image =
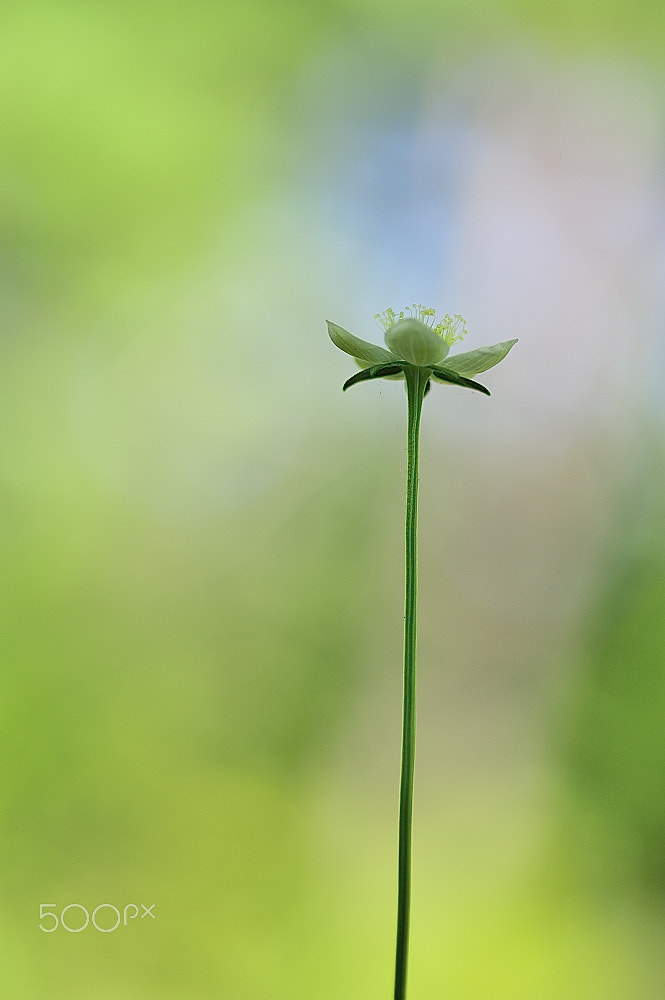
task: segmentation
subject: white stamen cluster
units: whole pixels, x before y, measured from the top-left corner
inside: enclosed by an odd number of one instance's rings
[[[433,331],[442,338],[449,348],[463,339],[467,333],[466,322],[462,316],[458,314],[452,316],[445,314],[442,320],[435,326],[436,316],[436,308],[413,304],[396,314],[392,308],[388,308],[381,313],[375,315],[374,319],[385,333],[398,322],[408,318],[416,319],[430,327]]]

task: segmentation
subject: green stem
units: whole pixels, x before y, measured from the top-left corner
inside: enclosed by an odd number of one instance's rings
[[[415,755],[416,692],[417,556],[417,514],[419,431],[422,405],[429,374],[422,369],[409,366],[404,369],[408,401],[408,440],[405,541],[406,546],[404,664],[403,722],[399,818],[398,911],[394,1000],[405,1000],[410,912],[411,878],[411,842],[413,787]]]

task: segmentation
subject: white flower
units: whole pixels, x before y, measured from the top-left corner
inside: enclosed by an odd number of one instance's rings
[[[435,309],[415,305],[397,316],[391,308],[375,317],[385,332],[385,348],[363,341],[337,325],[327,321],[329,335],[336,347],[353,357],[361,367],[366,364],[370,365],[346,381],[344,389],[358,382],[377,378],[402,376],[406,367],[421,368],[435,380],[478,390],[489,395],[489,390],[469,377],[492,368],[504,359],[517,340],[515,339],[448,357],[449,349],[466,334],[466,326],[462,316],[447,316],[435,326]]]

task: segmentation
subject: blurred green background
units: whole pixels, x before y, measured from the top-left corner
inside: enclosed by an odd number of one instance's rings
[[[468,348],[519,336],[509,361],[487,377],[492,400],[441,387],[429,395],[423,420],[419,714],[410,995],[416,1000],[661,1000],[665,990],[665,467],[663,444],[663,179],[665,7],[655,2],[487,0],[478,2],[143,0],[4,0],[0,8],[0,891],[0,958],[4,994],[18,1000],[377,1000],[391,995],[395,915],[401,664],[405,398],[398,382],[373,383],[341,396],[351,362],[326,341],[325,317],[376,341],[373,314],[419,301],[468,318]],[[80,928],[84,906],[156,906],[112,933],[39,930],[40,903]]]

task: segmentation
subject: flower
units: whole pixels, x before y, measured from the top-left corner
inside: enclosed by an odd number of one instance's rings
[[[435,325],[436,317],[434,308],[414,305],[398,315],[390,308],[374,317],[385,332],[386,349],[362,340],[335,324],[327,320],[329,335],[333,343],[342,351],[352,356],[363,370],[354,375],[345,382],[343,390],[361,381],[389,377],[404,377],[407,369],[419,368],[427,377],[425,392],[429,391],[430,379],[477,390],[489,395],[488,389],[469,378],[493,367],[504,359],[517,340],[511,340],[448,357],[449,349],[467,333],[465,320],[460,315],[445,315],[442,321]]]

